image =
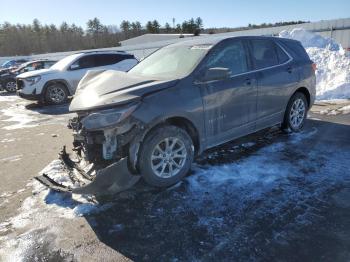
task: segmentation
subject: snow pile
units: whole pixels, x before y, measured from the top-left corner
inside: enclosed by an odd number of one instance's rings
[[[350,98],[350,59],[346,54],[343,48],[331,38],[326,38],[300,28],[296,28],[291,31],[283,31],[278,35],[281,37],[293,39],[300,41],[305,48],[310,57],[317,65],[316,78],[317,82],[316,91],[316,100],[343,99]]]
[[[283,30],[285,31],[280,32],[279,36],[284,38],[288,38],[300,41],[305,48],[315,47],[320,48],[326,48],[333,51],[337,51],[342,50],[342,47],[332,39],[330,38],[326,38],[320,35],[311,32],[301,28],[296,28],[291,31]]]

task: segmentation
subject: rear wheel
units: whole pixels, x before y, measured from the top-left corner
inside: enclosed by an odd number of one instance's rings
[[[160,127],[152,131],[146,138],[140,151],[139,164],[139,168],[142,176],[148,184],[158,187],[166,187],[174,184],[180,181],[190,170],[194,155],[192,139],[185,130],[174,126],[163,126],[165,127]]]
[[[48,86],[45,93],[45,102],[49,104],[61,104],[67,101],[68,97],[68,93],[67,89],[63,84],[59,83],[55,83]]]
[[[288,104],[287,109],[285,113],[284,120],[282,127],[283,130],[288,132],[292,131],[293,132],[297,132],[301,130],[304,124],[307,114],[308,108],[308,104],[305,96],[303,93],[297,92],[291,98]]]
[[[8,80],[4,85],[4,87],[7,92],[12,93],[16,92],[16,82],[13,80]]]

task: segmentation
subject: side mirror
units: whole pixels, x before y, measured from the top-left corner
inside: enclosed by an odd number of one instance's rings
[[[73,64],[68,68],[71,70],[76,70],[80,68],[81,67],[77,64]]]
[[[214,68],[210,68],[206,71],[204,75],[200,80],[204,82],[216,80],[221,80],[229,78],[231,74],[231,71],[227,68],[216,67]]]

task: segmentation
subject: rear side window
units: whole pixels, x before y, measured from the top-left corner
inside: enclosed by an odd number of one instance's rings
[[[306,51],[303,46],[299,42],[295,41],[288,41],[284,40],[286,41],[281,41],[281,43],[286,49],[289,54],[292,55],[295,60],[300,60],[309,61],[310,59]]]
[[[276,44],[276,48],[278,59],[280,64],[282,64],[288,61],[289,60],[289,56],[284,52],[286,51],[283,51],[281,47]]]
[[[133,56],[131,55],[113,54],[99,54],[101,55],[96,55],[96,66],[103,66],[115,64],[127,59],[133,58]]]
[[[254,39],[256,40],[251,40],[251,51],[253,60],[255,67],[255,69],[260,69],[276,65],[280,64],[279,63],[278,55],[277,55],[274,42],[270,40],[260,39]]]
[[[231,41],[224,44],[224,46],[213,51],[209,56],[207,62],[207,68],[221,67],[230,69],[232,75],[243,73],[248,71],[247,58],[245,49],[243,43],[240,41]]]
[[[76,62],[72,64],[71,69],[75,70],[79,69],[83,69],[95,67],[95,55],[87,55],[77,60]]]

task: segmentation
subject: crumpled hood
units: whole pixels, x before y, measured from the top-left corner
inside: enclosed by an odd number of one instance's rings
[[[30,72],[26,72],[17,76],[19,78],[26,78],[40,75],[44,75],[56,73],[58,72],[57,70],[45,69],[41,69],[39,70],[32,71]]]
[[[140,100],[145,95],[167,88],[174,86],[179,80],[165,80],[165,81],[149,79],[137,76],[133,76],[127,73],[113,70],[108,70],[106,71],[100,70],[98,71],[88,71],[86,75],[81,80],[69,108],[70,112],[83,111],[124,104]]]

